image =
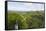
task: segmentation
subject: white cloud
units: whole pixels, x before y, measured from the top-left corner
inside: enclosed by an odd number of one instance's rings
[[[25,6],[31,6],[33,4],[31,3],[24,3]]]

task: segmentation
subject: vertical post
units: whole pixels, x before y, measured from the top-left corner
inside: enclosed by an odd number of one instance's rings
[[[16,19],[15,30],[18,30],[18,21]]]

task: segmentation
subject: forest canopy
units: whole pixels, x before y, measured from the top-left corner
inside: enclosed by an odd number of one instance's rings
[[[25,12],[13,11],[8,11],[8,21],[7,25],[8,23],[8,28],[6,29],[14,29],[14,24],[15,26],[17,20],[18,25],[18,29],[27,29],[40,28],[44,28],[45,26],[44,21],[45,23],[45,18],[44,11],[33,11]]]

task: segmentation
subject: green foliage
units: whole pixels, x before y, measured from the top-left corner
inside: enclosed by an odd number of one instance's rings
[[[45,24],[44,23],[45,21],[44,20],[46,19],[44,18],[44,13],[43,13],[44,11],[42,12],[41,11],[32,11],[32,12],[26,12],[26,14],[20,13],[19,11],[18,13],[10,12],[8,13],[8,29],[14,29],[14,26],[16,24],[16,21],[18,21],[18,27],[19,29],[28,29],[28,28],[43,28],[43,27],[46,27],[44,26]],[[20,13],[20,14],[19,13]]]

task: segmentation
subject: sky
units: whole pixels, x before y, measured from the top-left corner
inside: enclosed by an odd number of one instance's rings
[[[11,10],[16,11],[14,10],[21,11],[25,11],[36,10],[44,10],[44,4],[40,4],[32,3],[28,3],[16,2],[8,2],[8,10]]]
[[[46,0],[6,0],[6,1],[31,1],[31,2],[46,2]],[[45,6],[45,10],[46,10],[46,6]],[[46,5],[46,4],[45,5]]]
[[[44,10],[44,4],[40,4],[32,3],[28,3],[16,2],[8,2],[8,10],[17,11],[15,10],[20,11],[26,11],[37,10]]]

